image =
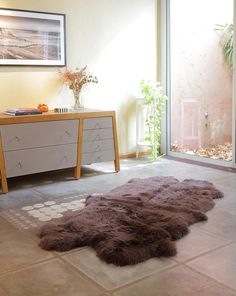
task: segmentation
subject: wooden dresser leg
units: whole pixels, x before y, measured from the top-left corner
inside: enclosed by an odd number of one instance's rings
[[[8,191],[8,187],[6,175],[5,162],[3,153],[3,149],[1,135],[0,136],[0,169],[1,181],[1,185],[2,191],[3,193],[7,193]]]
[[[114,140],[114,144],[115,158],[114,163],[115,167],[115,171],[118,172],[120,171],[120,163],[119,159],[118,142],[117,131],[116,122],[116,118],[115,113],[112,117],[113,134]]]
[[[114,159],[115,172],[119,172],[120,170],[120,164],[118,160],[118,162],[115,160]]]
[[[74,178],[76,179],[80,179],[81,173],[81,165],[82,153],[82,149],[83,133],[83,118],[79,119],[79,126],[78,137],[78,141],[77,158],[77,163],[76,167],[74,171]]]
[[[1,177],[1,183],[2,193],[7,193],[8,191],[8,186],[6,178]]]

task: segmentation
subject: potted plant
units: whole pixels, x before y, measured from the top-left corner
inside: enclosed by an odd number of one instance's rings
[[[161,146],[161,122],[165,104],[167,97],[164,92],[163,88],[159,82],[148,81],[142,80],[140,84],[142,94],[144,98],[144,103],[146,107],[146,117],[145,122],[147,129],[145,140],[149,142],[149,146],[151,149],[151,159],[156,160],[160,156],[161,152],[160,150]]]

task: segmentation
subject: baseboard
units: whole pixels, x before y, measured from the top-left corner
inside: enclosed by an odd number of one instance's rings
[[[121,159],[134,158],[136,158],[137,157],[137,153],[135,152],[131,152],[129,153],[123,153],[119,155],[120,160]],[[142,156],[150,155],[150,151],[140,151],[142,152],[138,152],[138,157],[144,157]]]
[[[177,161],[185,163],[192,164],[200,166],[205,167],[216,169],[229,172],[236,173],[236,168],[231,167],[221,166],[217,164],[202,162],[200,161],[202,160],[195,160],[182,158],[174,156],[170,156],[168,155],[164,157],[167,159]]]

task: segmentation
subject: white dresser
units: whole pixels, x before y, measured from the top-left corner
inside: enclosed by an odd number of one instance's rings
[[[74,178],[80,179],[80,167],[83,165],[99,162],[114,160],[115,168],[115,172],[120,170],[115,116],[115,112],[109,111],[99,111],[85,110],[81,112],[60,114],[52,112],[40,115],[18,116],[14,117],[0,114],[0,167],[2,192],[8,192],[7,178],[12,177],[60,169],[74,167],[75,169]]]
[[[86,164],[107,161],[115,159],[114,141],[113,132],[112,121],[112,117],[104,117],[102,118],[84,119],[83,133],[82,156],[82,164]]]

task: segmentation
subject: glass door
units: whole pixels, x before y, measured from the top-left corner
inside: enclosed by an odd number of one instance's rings
[[[168,0],[167,5],[168,51],[169,104],[169,154],[176,156],[224,165],[231,166],[234,159],[233,135],[235,131],[233,105],[233,12],[234,0]]]

